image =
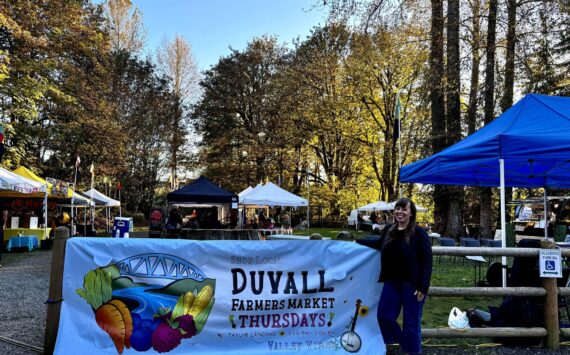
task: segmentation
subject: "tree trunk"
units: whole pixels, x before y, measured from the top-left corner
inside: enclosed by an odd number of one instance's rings
[[[444,64],[443,43],[444,39],[443,35],[444,29],[443,4],[443,0],[431,0],[432,11],[431,26],[430,59],[430,96],[432,120],[432,153],[434,154],[440,151],[446,147],[446,132],[445,111],[444,88],[443,84],[444,80]],[[436,185],[434,192],[434,213],[435,231],[442,233],[445,228],[445,223],[447,207],[446,190],[445,186]]]
[[[484,121],[486,125],[494,119],[494,95],[495,75],[494,71],[496,42],[496,24],[497,0],[489,0],[489,7],[488,26],[486,52],[487,52],[486,66],[485,91],[485,98]],[[491,218],[492,192],[490,187],[481,188],[480,194],[481,198],[480,211],[480,227],[482,236],[489,236],[492,234],[491,227]]]
[[[492,231],[492,224],[491,226],[492,215],[490,206],[492,205],[492,188],[481,188],[480,195],[480,202],[481,206],[489,206],[489,208],[480,208],[480,237],[485,238],[490,238],[493,236]]]
[[[478,102],[479,76],[479,70],[481,58],[480,49],[480,42],[481,38],[480,27],[480,0],[474,0],[472,10],[472,56],[471,79],[470,87],[468,108],[466,121],[468,129],[468,136],[475,132],[477,124],[476,117]]]
[[[447,146],[454,144],[461,140],[461,104],[460,100],[461,90],[461,70],[459,52],[459,0],[448,0],[447,5],[447,113],[446,117],[447,125]],[[463,186],[449,186],[448,191],[447,220],[447,226],[445,230],[445,235],[457,238],[464,236],[463,219],[463,205],[464,195]]]
[[[459,25],[460,19],[459,4],[459,0],[448,0],[447,23],[447,110],[446,114],[447,130],[447,146],[451,145],[461,140],[461,114],[460,91],[460,60]],[[463,212],[464,190],[463,186],[450,186],[448,189],[448,199],[446,235],[454,237],[460,237],[464,235],[463,221]]]
[[[514,82],[515,60],[516,29],[517,0],[507,0],[507,25],[506,46],[505,65],[504,90],[501,102],[501,107],[503,113],[512,106],[513,102]],[[505,197],[507,201],[512,200],[512,187],[510,187],[505,189]]]
[[[442,235],[445,235],[446,229],[446,225],[448,205],[448,193],[446,185],[435,185],[434,188],[433,198],[434,202],[434,222],[433,231]]]
[[[449,205],[447,213],[447,225],[445,235],[456,238],[465,236],[465,229],[463,223],[463,211],[464,193],[463,186],[450,186],[448,196],[449,201]]]
[[[394,167],[397,163],[394,162],[397,161],[397,155],[394,144],[384,144],[383,147],[382,168],[381,166],[383,184],[385,184],[385,194],[390,201],[394,198],[394,194],[395,189],[394,182],[395,181],[392,177]]]
[[[480,28],[481,6],[481,0],[473,0],[472,7],[472,29],[471,50],[472,56],[469,98],[466,122],[468,130],[466,134],[470,135],[476,131],[477,123],[477,113],[478,105],[480,65],[481,59],[481,32]],[[474,208],[479,209],[481,205],[477,204]],[[475,187],[475,191],[479,190]]]
[[[507,0],[507,11],[508,15],[507,22],[506,48],[505,61],[505,65],[504,90],[501,102],[501,107],[503,113],[512,106],[513,102],[514,80],[515,52],[516,28],[516,24],[517,0]]]
[[[451,145],[461,140],[460,79],[460,55],[459,32],[459,0],[448,0],[447,23],[447,109],[446,113],[447,131],[447,146]]]
[[[487,124],[491,122],[494,118],[494,96],[495,74],[494,69],[495,61],[496,39],[496,26],[497,0],[489,0],[488,30],[487,32],[486,57],[485,84],[485,88],[484,93],[485,97],[484,114],[484,123]]]

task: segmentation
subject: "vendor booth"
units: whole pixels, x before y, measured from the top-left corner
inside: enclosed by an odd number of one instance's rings
[[[565,188],[570,187],[570,114],[570,98],[528,94],[496,119],[461,141],[433,155],[402,167],[400,171],[400,181],[428,184],[462,185],[473,186],[500,186],[501,224],[501,233],[502,247],[506,247],[506,208],[505,187],[544,188],[544,215],[548,215],[546,187]],[[503,285],[506,285],[506,268],[503,268]],[[506,257],[502,256],[502,263],[506,266]]]
[[[226,228],[230,226],[234,227],[237,223],[238,194],[225,190],[205,177],[202,176],[191,183],[175,191],[168,193],[167,198],[170,211],[172,207],[177,207],[187,209],[188,216],[182,216],[182,227],[197,229]]]
[[[253,187],[249,186],[238,194],[240,203],[239,202],[238,215],[238,228],[242,228],[246,227],[249,228],[255,223],[251,223],[256,219],[256,211],[262,209],[265,215],[269,215],[269,206],[265,205],[245,204],[243,202],[246,196],[251,193],[260,189],[263,185],[261,183]]]
[[[21,218],[19,226],[12,227],[16,231],[5,230],[5,233],[24,233],[37,235],[41,239],[48,239],[52,228],[56,226],[56,219],[61,212],[62,208],[68,208],[73,210],[78,208],[88,208],[94,204],[90,199],[74,191],[71,184],[61,180],[50,178],[43,179],[25,167],[21,166],[12,172],[22,177],[40,184],[47,193],[39,194],[38,196],[31,194],[25,195],[21,202],[17,200],[12,200],[12,204],[18,203],[23,205],[22,209],[12,208],[12,214],[18,214]],[[48,205],[47,218],[47,224],[42,235],[30,228],[30,219],[28,215],[30,211],[34,212],[37,208],[33,207],[44,201]],[[72,218],[69,223],[75,223]],[[72,210],[71,216],[75,215]],[[42,218],[42,225],[44,223]]]
[[[307,200],[287,191],[276,185],[268,181],[266,184],[257,189],[257,188],[245,195],[241,201],[241,204],[248,205],[276,206],[291,207],[305,207],[309,205]]]
[[[116,207],[120,208],[121,206],[120,201],[113,199],[109,197],[97,190],[93,188],[84,192],[83,195],[88,197],[94,201],[96,207],[105,207],[106,226],[106,230],[108,234],[110,232],[109,225],[110,227],[111,213],[111,208]],[[118,214],[121,215],[121,213]]]
[[[45,219],[45,206],[47,202],[45,199],[46,191],[46,185],[13,173],[3,168],[0,168],[0,204],[2,208],[2,221],[3,237],[1,242],[7,242],[7,248],[9,251],[12,247],[27,246],[31,249],[39,245],[39,241],[46,238],[49,233],[49,228],[42,227]]]
[[[239,203],[247,207],[265,206],[274,207],[308,207],[309,205],[308,200],[298,196],[270,182],[268,182],[264,185],[258,185],[246,194],[244,194]],[[285,214],[287,221],[279,221],[289,229],[291,222],[291,218],[289,214]],[[307,220],[308,218],[308,210],[307,208]]]

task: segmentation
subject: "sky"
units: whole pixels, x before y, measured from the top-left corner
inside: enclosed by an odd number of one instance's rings
[[[252,39],[267,34],[276,36],[279,43],[291,43],[297,36],[304,40],[314,26],[325,24],[326,12],[323,8],[313,8],[319,0],[132,0],[133,5],[142,11],[144,24],[148,33],[146,52],[154,53],[165,37],[171,41],[176,33],[183,36],[191,45],[193,54],[197,61],[198,67],[202,70],[208,69],[218,62],[219,58],[230,54],[229,47],[242,51]]]

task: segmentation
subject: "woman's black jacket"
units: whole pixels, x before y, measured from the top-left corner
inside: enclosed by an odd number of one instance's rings
[[[427,294],[430,284],[432,269],[432,252],[430,239],[426,232],[423,228],[416,226],[414,235],[410,240],[410,256],[406,261],[410,268],[411,281],[414,287],[419,291],[425,294]],[[387,232],[391,226],[387,225],[384,229],[380,239],[370,240],[356,240],[357,243],[378,250],[382,253],[383,246],[383,242],[386,237]],[[385,282],[381,269],[379,280],[379,282]]]

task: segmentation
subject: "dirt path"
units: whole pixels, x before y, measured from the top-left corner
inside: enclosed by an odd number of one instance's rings
[[[12,253],[3,253],[0,271],[0,337],[4,337],[37,347],[43,348],[44,333],[47,307],[44,303],[48,299],[49,279],[52,251],[37,250],[32,252]],[[38,354],[35,351],[19,347],[0,341],[0,355]]]

